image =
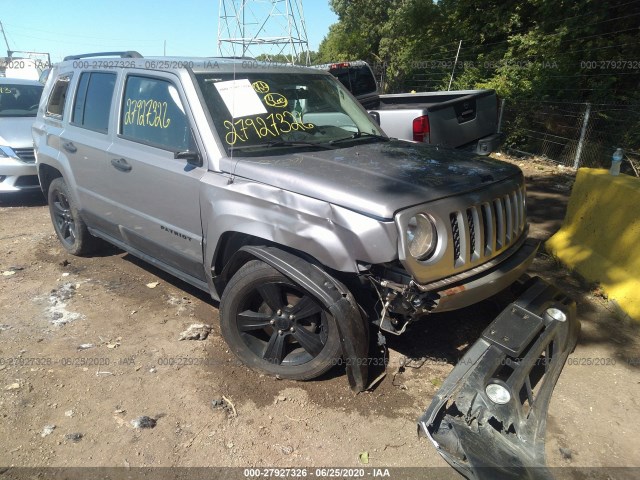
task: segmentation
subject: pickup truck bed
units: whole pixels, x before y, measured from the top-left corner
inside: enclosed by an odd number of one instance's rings
[[[372,115],[388,135],[396,138],[416,141],[453,148],[465,148],[486,156],[499,146],[501,136],[498,132],[498,114],[496,93],[492,90],[469,90],[437,92],[389,94],[380,95],[372,70],[366,62],[356,61],[322,65],[315,67],[328,71],[338,78],[343,84]]]
[[[376,117],[387,134],[393,137],[408,139],[454,148],[469,147],[482,154],[488,154],[499,145],[500,136],[497,132],[497,102],[494,90],[466,90],[462,91],[379,95],[375,101],[369,100],[367,108]]]
[[[413,108],[429,108],[437,106],[449,101],[461,99],[461,95],[477,96],[479,90],[468,90],[464,91],[440,92],[429,92],[417,93],[387,94],[379,95],[376,109],[390,109]],[[488,93],[491,91],[484,91]]]

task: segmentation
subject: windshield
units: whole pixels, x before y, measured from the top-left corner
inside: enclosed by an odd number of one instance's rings
[[[36,115],[41,94],[43,89],[43,85],[0,84],[0,117],[31,116],[35,117]]]
[[[262,155],[266,149],[275,146],[341,148],[358,141],[374,141],[383,134],[379,128],[336,80],[328,75],[309,74],[288,72],[284,71],[276,73],[203,73],[196,76],[215,126],[228,152],[241,149],[244,153],[258,150]]]

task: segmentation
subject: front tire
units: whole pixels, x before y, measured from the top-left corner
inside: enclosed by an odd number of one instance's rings
[[[56,234],[62,245],[68,252],[76,256],[85,255],[95,250],[98,245],[98,239],[90,234],[82,218],[63,178],[59,177],[54,179],[49,186],[47,198],[52,221]]]
[[[221,332],[231,349],[241,361],[251,368],[284,378],[298,380],[307,380],[317,377],[335,365],[340,358],[341,346],[335,321],[326,309],[311,295],[272,267],[261,261],[255,260],[247,263],[234,275],[223,293],[220,305]]]

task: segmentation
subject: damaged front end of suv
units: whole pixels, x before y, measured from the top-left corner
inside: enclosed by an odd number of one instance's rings
[[[294,66],[247,65],[237,59],[186,59],[165,70],[162,58],[150,59],[131,51],[116,53],[117,67],[96,73],[85,58],[114,56],[114,52],[70,56],[51,70],[32,128],[39,182],[49,204],[53,228],[66,252],[81,256],[98,248],[99,237],[211,295],[219,304],[220,331],[230,350],[249,368],[283,379],[310,380],[326,373],[344,357],[350,386],[357,393],[370,387],[371,339],[383,344],[384,334],[400,335],[423,316],[472,306],[522,281],[537,252],[538,244],[528,238],[524,176],[517,166],[464,152],[389,138],[341,84],[327,72]],[[538,279],[525,282],[522,295],[497,317],[457,365],[418,424],[421,432],[431,437],[439,452],[465,476],[480,478],[518,478],[545,474],[543,445],[546,413],[551,392],[579,332],[573,304],[561,292]],[[75,117],[94,96],[107,99],[99,128]],[[161,129],[149,116],[149,105],[162,105],[167,116]]]
[[[485,191],[449,198],[401,211],[394,219],[400,233],[399,262],[372,268],[383,301],[378,323],[381,330],[400,336],[409,324],[427,314],[459,309],[473,304],[516,284],[521,293],[491,323],[458,363],[418,422],[418,433],[429,438],[445,460],[469,479],[494,479],[551,478],[545,462],[544,445],[547,411],[553,390],[568,356],[575,347],[580,329],[575,304],[560,290],[537,277],[529,278],[525,273],[538,251],[538,241],[527,238],[526,199],[523,178],[517,177],[502,182]]]

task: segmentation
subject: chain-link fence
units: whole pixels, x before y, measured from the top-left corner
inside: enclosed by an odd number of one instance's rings
[[[620,147],[627,151],[639,150],[640,144],[640,105],[619,103],[580,103],[537,101],[511,101],[507,99],[504,107],[502,130],[506,136],[505,146],[516,152],[541,156],[570,167],[609,167],[613,150]]]

